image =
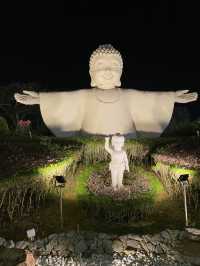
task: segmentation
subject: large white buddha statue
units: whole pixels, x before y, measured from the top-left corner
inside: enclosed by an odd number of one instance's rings
[[[141,136],[148,137],[158,137],[165,129],[169,123],[172,115],[175,102],[182,103],[188,103],[197,99],[197,93],[188,93],[188,90],[168,91],[162,92],[156,91],[143,91],[132,89],[122,89],[120,79],[122,74],[123,64],[121,55],[112,45],[101,45],[91,54],[89,65],[89,71],[91,78],[91,88],[74,91],[58,92],[43,92],[23,91],[23,94],[16,93],[15,96],[16,101],[26,105],[39,104],[42,116],[44,121],[47,126],[56,136],[61,137],[67,136],[71,133],[79,131],[83,131],[91,134],[106,135],[111,135],[117,132],[123,135]]]

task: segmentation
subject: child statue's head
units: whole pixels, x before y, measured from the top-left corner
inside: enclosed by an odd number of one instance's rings
[[[114,135],[113,134],[111,141],[112,145],[114,149],[114,150],[118,151],[122,150],[122,147],[123,149],[125,139],[123,135],[121,135],[118,133]]]
[[[122,58],[120,52],[113,47],[112,45],[108,44],[106,45],[100,45],[92,54],[90,58],[89,67],[90,67],[91,85],[92,87],[96,87],[102,89],[112,89],[116,87],[120,87],[121,83],[120,79],[122,74],[123,64]]]

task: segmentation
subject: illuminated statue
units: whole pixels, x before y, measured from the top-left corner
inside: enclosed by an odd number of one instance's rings
[[[109,137],[106,137],[105,140],[105,148],[107,152],[111,155],[111,161],[109,167],[109,169],[111,172],[112,186],[114,190],[115,190],[119,189],[123,187],[123,183],[122,185],[124,171],[127,170],[129,173],[129,167],[128,160],[127,156],[126,151],[123,150],[124,142],[124,136],[118,135],[114,135],[115,136],[112,136],[111,144],[112,142],[112,147],[109,146]]]
[[[153,137],[157,137],[162,133],[169,123],[172,115],[175,102],[180,103],[188,103],[197,99],[197,93],[188,93],[188,90],[170,91],[161,92],[143,91],[132,89],[124,89],[120,88],[121,84],[120,80],[123,67],[123,61],[120,53],[110,45],[102,45],[92,53],[89,64],[90,68],[91,83],[92,89],[84,89],[75,91],[38,93],[31,91],[23,91],[23,94],[16,93],[15,96],[16,101],[28,105],[39,104],[43,119],[47,126],[56,136],[60,137],[67,136],[71,133],[81,131],[93,134],[104,135],[111,135],[117,132],[123,135],[127,135]]]

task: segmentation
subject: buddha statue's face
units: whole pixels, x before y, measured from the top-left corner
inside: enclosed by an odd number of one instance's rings
[[[113,88],[121,86],[121,82],[120,80],[122,72],[122,64],[118,56],[111,54],[105,54],[101,55],[97,55],[93,61],[93,63],[90,67],[91,85],[92,87],[96,87],[102,89],[113,89]]]

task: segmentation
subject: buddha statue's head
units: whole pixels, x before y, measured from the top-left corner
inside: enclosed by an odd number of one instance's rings
[[[89,62],[91,81],[91,85],[92,87],[96,87],[102,89],[112,89],[116,87],[120,87],[121,83],[120,79],[122,74],[123,64],[122,58],[120,52],[115,49],[112,45],[108,44],[104,45],[100,45],[92,54]]]

